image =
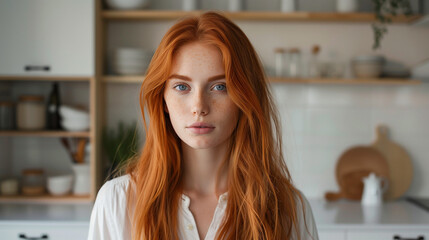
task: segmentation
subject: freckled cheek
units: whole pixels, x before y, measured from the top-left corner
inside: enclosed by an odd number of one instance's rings
[[[232,101],[228,99],[229,100],[213,100],[211,107],[212,106],[216,106],[212,108],[213,113],[217,113],[217,117],[218,116],[225,118],[228,118],[228,121],[231,121],[238,116],[238,108]]]

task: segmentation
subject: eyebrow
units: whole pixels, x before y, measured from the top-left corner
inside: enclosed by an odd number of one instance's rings
[[[192,79],[190,77],[182,75],[177,74],[173,74],[167,79],[175,78],[187,81],[192,81]],[[223,79],[225,78],[225,74],[220,74],[222,75],[216,75],[209,78],[208,79],[209,82],[212,81]]]

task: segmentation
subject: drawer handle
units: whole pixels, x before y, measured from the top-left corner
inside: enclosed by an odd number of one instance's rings
[[[24,67],[25,71],[50,71],[50,66],[38,66],[32,65],[28,65]]]
[[[425,237],[423,236],[419,236],[416,238],[403,238],[398,235],[395,235],[393,239],[396,240],[425,240]]]
[[[39,237],[28,237],[24,234],[19,234],[19,238],[21,239],[34,240],[44,239],[48,239],[48,235],[46,234],[44,234]]]

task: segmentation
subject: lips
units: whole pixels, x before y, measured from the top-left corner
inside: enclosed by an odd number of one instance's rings
[[[211,132],[216,128],[212,125],[207,123],[201,122],[196,122],[186,128],[188,129],[192,132],[196,134],[206,134]]]

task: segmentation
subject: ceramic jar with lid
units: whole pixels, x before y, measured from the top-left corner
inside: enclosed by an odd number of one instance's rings
[[[17,128],[20,130],[40,130],[45,128],[46,120],[46,107],[44,101],[44,97],[37,95],[25,95],[20,97],[17,105],[17,109],[16,113],[17,117]]]
[[[44,170],[42,169],[24,169],[22,172],[22,194],[25,195],[41,195],[46,192],[45,191],[45,181]]]
[[[18,195],[18,189],[19,183],[18,185],[18,180],[14,178],[10,178],[8,179],[2,180],[0,183],[0,191],[1,195],[9,196],[14,195]]]

